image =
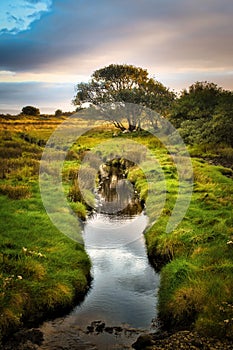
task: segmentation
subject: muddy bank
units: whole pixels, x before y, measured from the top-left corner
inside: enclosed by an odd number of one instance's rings
[[[233,346],[232,341],[226,339],[224,340],[202,336],[195,332],[185,330],[170,334],[168,332],[146,333],[135,328],[107,326],[101,321],[93,321],[85,330],[81,330],[74,326],[74,327],[68,330],[66,329],[62,329],[62,337],[57,338],[53,333],[51,328],[49,332],[46,335],[39,329],[22,330],[14,334],[10,340],[0,349],[3,350],[86,350],[102,350],[99,346],[90,341],[99,336],[103,333],[107,333],[111,336],[113,336],[118,339],[127,338],[129,342],[121,343],[118,348],[114,346],[111,348],[118,349],[155,350],[233,350]],[[83,339],[83,334],[91,334],[93,338],[87,339]],[[139,338],[135,342],[134,340],[135,336]]]
[[[22,330],[14,334],[2,348],[0,348],[2,350],[80,350],[92,350],[115,349],[133,349],[131,345],[138,338],[140,334],[146,334],[146,331],[141,329],[131,327],[126,325],[118,326],[111,326],[106,324],[100,320],[93,321],[83,329],[76,324],[69,326],[63,324],[64,319],[62,317],[59,321],[47,323],[46,326],[39,329],[35,328],[27,330]],[[108,337],[108,345],[103,345],[101,338]],[[59,327],[59,333],[56,331]]]
[[[0,350],[13,350],[11,349],[18,350],[37,350],[44,340],[43,333],[38,329],[33,328],[35,329],[23,329],[13,334],[6,342],[2,347],[0,345]]]
[[[2,346],[1,350],[37,350],[44,349],[44,343],[46,343],[46,338],[43,333],[40,329],[34,329],[22,330],[16,333]],[[95,350],[96,348],[91,344],[87,342],[81,340],[77,334],[72,336],[72,338],[68,337],[68,339],[65,335],[58,341],[55,336],[47,345],[49,349],[64,350]]]
[[[196,332],[188,331],[180,331],[169,336],[167,332],[155,334],[149,334],[140,336],[137,340],[133,345],[133,349],[139,350],[143,349],[144,350],[197,350],[201,349],[206,350],[233,350],[233,346],[232,341],[228,340],[220,340],[216,338],[205,337],[200,335]]]

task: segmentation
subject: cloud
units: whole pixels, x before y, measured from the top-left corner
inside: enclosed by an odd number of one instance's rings
[[[65,82],[75,83],[81,80],[87,80],[94,70],[112,63],[128,63],[146,68],[158,79],[172,88],[179,89],[187,87],[186,83],[207,78],[227,88],[232,88],[232,66],[233,48],[232,44],[233,28],[232,22],[233,6],[232,0],[195,0],[179,0],[175,1],[167,0],[99,0],[54,0],[51,7],[51,1],[33,1],[27,1],[27,6],[35,8],[44,3],[45,8],[50,9],[47,15],[40,16],[40,20],[30,24],[30,30],[19,31],[13,35],[4,32],[0,37],[0,70],[13,73],[2,75],[3,81],[8,82],[32,81],[43,82]],[[25,19],[12,11],[11,14],[17,18]],[[26,0],[20,2],[26,4]]]
[[[30,29],[30,25],[36,20],[40,19],[42,13],[49,11],[51,4],[51,0],[34,0],[36,1],[30,0],[15,0],[13,4],[11,0],[5,0],[0,3],[0,34],[9,34],[14,35],[22,31]]]
[[[39,70],[55,71],[86,74],[79,69],[89,71],[95,60],[99,62],[101,67],[106,61],[117,59],[126,62],[144,59],[145,63],[153,61],[159,65],[170,65],[176,67],[219,66],[232,66],[232,60],[233,48],[230,44],[233,33],[232,20],[233,7],[230,0],[223,0],[220,7],[218,0],[206,0],[204,4],[201,0],[194,1],[180,0],[173,2],[166,0],[130,0],[126,2],[122,0],[114,1],[101,0],[100,2],[70,0],[65,2],[58,0],[54,2],[52,15],[41,19],[33,31],[18,34],[17,37],[11,38],[4,36],[0,45],[1,53],[0,64],[4,70],[20,71]]]

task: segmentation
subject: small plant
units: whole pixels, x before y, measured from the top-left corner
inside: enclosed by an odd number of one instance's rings
[[[68,199],[72,202],[82,202],[83,198],[77,181],[75,181],[73,185],[70,187],[68,195]]]
[[[70,205],[71,208],[77,216],[83,220],[85,220],[87,215],[87,212],[85,207],[84,204],[83,204],[79,202],[71,202]]]
[[[16,199],[16,200],[29,198],[31,195],[30,189],[28,186],[24,185],[18,185],[14,186],[10,185],[0,185],[0,194],[6,195],[11,199]]]

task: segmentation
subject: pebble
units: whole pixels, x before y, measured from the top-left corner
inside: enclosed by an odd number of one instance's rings
[[[141,335],[133,345],[133,349],[140,350],[142,349],[147,350],[208,350],[233,350],[233,342],[229,340],[218,340],[218,339],[201,336],[196,332],[186,331],[180,331],[168,336],[161,335],[161,340],[158,335],[149,334],[145,335]]]

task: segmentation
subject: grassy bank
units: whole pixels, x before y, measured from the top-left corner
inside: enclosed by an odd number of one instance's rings
[[[81,298],[88,288],[90,269],[90,261],[83,246],[69,239],[57,230],[48,217],[41,200],[38,183],[38,177],[39,167],[43,146],[51,133],[62,120],[40,120],[40,118],[17,119],[1,120],[0,141],[0,214],[1,221],[0,232],[1,237],[0,250],[0,262],[1,266],[0,277],[0,330],[1,337],[7,335],[24,324],[33,323],[44,318],[61,312],[70,307]],[[78,215],[86,216],[85,209],[81,204],[77,210]]]
[[[232,289],[233,279],[233,191],[232,170],[221,166],[214,166],[199,158],[193,158],[194,184],[192,199],[188,210],[183,220],[171,234],[165,233],[166,226],[177,196],[177,187],[178,181],[175,167],[165,151],[156,149],[154,153],[161,164],[166,178],[167,192],[166,203],[160,218],[146,233],[146,238],[149,256],[154,266],[161,271],[161,283],[159,293],[159,315],[166,328],[173,329],[193,329],[204,335],[233,338],[233,294]],[[144,178],[137,177],[132,170],[130,175],[139,190],[144,195],[147,186]],[[149,204],[148,212],[153,219],[156,214],[155,206]],[[157,189],[161,188],[158,180]],[[197,148],[193,152],[197,153]]]

